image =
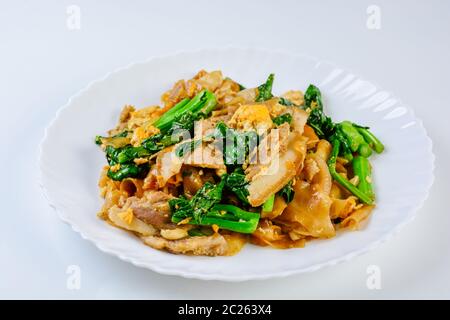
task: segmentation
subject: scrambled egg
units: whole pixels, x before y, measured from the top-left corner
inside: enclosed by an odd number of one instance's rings
[[[229,123],[237,129],[243,130],[245,131],[256,130],[257,132],[266,131],[272,128],[273,124],[268,108],[265,104],[247,104],[239,107],[234,114]]]

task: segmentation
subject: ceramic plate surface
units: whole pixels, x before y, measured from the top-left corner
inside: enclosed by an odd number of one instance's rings
[[[390,93],[336,65],[309,57],[257,49],[226,48],[202,50],[155,58],[120,69],[93,83],[70,99],[46,130],[40,153],[41,184],[47,198],[62,220],[68,223],[85,238],[93,242],[99,249],[132,263],[161,273],[201,279],[236,281],[284,276],[297,273],[313,271],[325,266],[348,260],[375,247],[389,238],[413,217],[426,198],[433,179],[434,159],[431,142],[421,122],[410,109]],[[377,206],[365,228],[359,231],[339,233],[334,239],[310,241],[303,249],[278,250],[247,245],[238,255],[230,257],[195,257],[170,254],[147,247],[137,237],[107,224],[95,216],[102,203],[97,185],[100,170],[105,164],[104,153],[92,142],[95,135],[104,133],[115,125],[122,107],[126,104],[132,104],[138,108],[159,103],[162,92],[168,90],[176,80],[191,78],[199,69],[212,70],[221,69],[223,73],[248,87],[253,87],[263,82],[269,73],[275,73],[274,94],[280,94],[290,89],[305,89],[309,83],[316,84],[323,93],[326,112],[336,121],[347,119],[369,126],[384,143],[387,149],[382,155],[371,158],[377,197]]]

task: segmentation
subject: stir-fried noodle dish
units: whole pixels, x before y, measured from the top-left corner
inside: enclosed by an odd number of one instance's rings
[[[385,147],[366,126],[349,121],[335,122],[326,114],[320,89],[311,83],[304,92],[293,89],[277,97],[271,90],[275,75],[271,74],[264,83],[254,88],[245,88],[242,84],[222,75],[221,71],[206,72],[201,70],[191,80],[178,80],[170,90],[162,94],[162,106],[151,106],[139,109],[127,104],[121,112],[117,126],[104,136],[97,136],[95,141],[105,153],[107,162],[102,171],[99,182],[100,192],[105,201],[98,216],[114,226],[130,231],[150,247],[178,254],[218,256],[236,254],[247,243],[279,249],[303,247],[308,240],[334,237],[339,229],[359,229],[374,209],[375,197],[369,158],[373,153],[382,153]]]

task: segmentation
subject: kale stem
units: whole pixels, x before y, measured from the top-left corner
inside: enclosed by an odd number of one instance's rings
[[[231,213],[235,216],[240,219],[248,220],[253,219],[257,219],[259,218],[259,214],[253,212],[249,212],[241,209],[238,207],[231,205],[221,204],[217,204],[211,209],[214,211],[223,211]]]
[[[359,181],[358,185],[358,189],[368,196],[373,200],[374,199],[374,195],[371,178],[371,166],[368,159],[362,156],[357,156],[352,160],[352,165],[355,176],[358,176]]]
[[[178,114],[179,110],[180,110],[190,102],[191,100],[187,98],[186,98],[177,103],[177,104],[167,111],[158,119],[153,123],[153,125],[159,128],[165,124],[166,123],[173,119],[174,116]]]
[[[383,152],[384,150],[384,146],[378,138],[371,132],[366,128],[360,127],[356,127],[359,132],[364,138],[371,148],[375,150],[379,154]]]
[[[201,225],[216,225],[220,228],[240,233],[244,233],[248,234],[253,233],[256,229],[258,224],[258,220],[254,219],[247,221],[231,221],[218,218],[210,217],[207,216],[202,219]]]
[[[262,102],[270,99],[273,97],[272,90],[274,78],[274,74],[270,74],[267,79],[265,83],[257,87],[258,91],[258,92],[257,96],[255,100],[257,102]]]
[[[262,207],[262,211],[265,212],[270,212],[272,211],[274,206],[275,194],[273,194],[263,203]]]
[[[365,193],[356,187],[347,180],[336,171],[336,161],[339,153],[340,145],[340,141],[336,139],[332,142],[333,146],[332,152],[329,160],[328,161],[328,165],[330,173],[334,180],[335,180],[350,192],[360,199],[363,203],[368,204],[373,204],[373,199]]]

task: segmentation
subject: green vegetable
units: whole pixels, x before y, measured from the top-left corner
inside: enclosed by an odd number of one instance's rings
[[[233,129],[227,127],[225,123],[221,122],[217,124],[214,134],[215,143],[218,145],[218,150],[222,150],[225,164],[228,165],[242,165],[250,153],[258,144],[258,134],[254,131],[239,132]]]
[[[121,164],[119,170],[115,172],[114,172],[110,170],[107,172],[107,176],[112,179],[118,181],[120,181],[126,178],[133,177],[144,178],[147,173],[149,169],[148,164],[138,165],[140,166],[133,164]]]
[[[319,89],[311,84],[305,92],[305,103],[311,110],[307,122],[321,139],[325,139],[331,142],[333,147],[332,155],[328,163],[329,169],[331,174],[336,181],[356,196],[363,202],[367,204],[372,204],[374,200],[374,195],[370,181],[370,164],[367,159],[372,153],[372,149],[380,154],[384,149],[383,144],[365,127],[353,123],[349,121],[344,121],[340,123],[334,123],[331,118],[326,116],[323,111],[323,106],[321,94]],[[359,176],[360,183],[357,187],[353,185],[346,179],[336,172],[336,159],[339,155],[352,162],[354,174]]]
[[[284,113],[286,114],[283,114],[274,118],[273,121],[274,124],[278,126],[286,122],[289,124],[291,123],[292,119],[292,115],[288,113]]]
[[[262,207],[262,211],[266,212],[270,212],[272,211],[274,206],[275,194],[273,194],[263,203]]]
[[[365,142],[364,138],[359,132],[356,127],[354,127],[352,123],[348,121],[344,121],[337,125],[339,125],[342,132],[346,137],[346,139],[349,143],[350,148],[352,152],[354,152],[359,151],[359,150],[361,146],[365,146],[369,147],[367,143]]]
[[[225,185],[226,189],[234,193],[237,197],[243,204],[248,205],[248,201],[247,199],[249,192],[247,188],[248,184],[248,181],[246,181],[244,172],[242,168],[238,166],[231,174],[227,175]]]
[[[359,181],[357,186],[359,190],[370,197],[373,201],[375,197],[373,190],[372,184],[371,171],[371,166],[367,158],[362,156],[356,156],[352,162],[353,171],[355,176],[358,176]]]
[[[260,102],[268,100],[272,98],[273,97],[272,93],[272,89],[274,78],[274,74],[270,74],[267,79],[265,83],[259,86],[258,87],[258,94],[255,100],[256,102]]]
[[[365,144],[361,144],[358,149],[358,153],[362,156],[366,158],[370,157],[372,154],[372,149],[370,147],[367,143],[363,143]]]
[[[165,113],[157,120],[152,124],[160,129],[161,133],[165,133],[171,129],[173,124],[180,120],[185,114],[187,112],[191,113],[190,120],[181,120],[182,123],[181,128],[182,127],[193,122],[192,120],[196,120],[196,115],[201,112],[207,116],[215,107],[217,103],[214,94],[207,90],[203,90],[195,96],[192,100],[188,101],[183,100]]]
[[[120,153],[121,149],[119,148],[115,148],[111,146],[107,145],[105,149],[105,152],[108,164],[111,166],[116,164],[119,163],[118,158],[118,154]]]
[[[171,138],[168,142],[167,137],[169,136],[164,136],[163,134],[159,133],[158,133],[145,139],[141,142],[141,146],[145,148],[147,150],[152,154],[153,154],[159,151],[172,144]]]
[[[198,139],[196,140],[192,140],[181,144],[176,147],[175,152],[176,155],[181,158],[182,157],[193,152],[197,147],[201,145],[202,141],[202,139]]]
[[[340,150],[339,155],[350,161],[353,159],[353,153],[350,146],[350,142],[347,139],[347,138],[342,131],[340,126],[336,125],[335,124],[334,132],[332,135],[327,138],[330,142],[337,140],[340,142]]]
[[[138,166],[134,164],[133,160],[137,158],[147,157],[171,145],[178,143],[182,137],[184,132],[188,131],[192,134],[194,127],[194,122],[210,114],[217,104],[214,94],[204,89],[191,100],[184,99],[161,116],[158,120],[154,122],[155,126],[160,129],[160,133],[154,135],[142,141],[140,147],[134,147],[128,144],[117,148],[107,144],[105,151],[108,162],[111,166],[119,163],[123,165],[128,164],[122,169],[116,172],[109,170],[108,175],[116,180],[121,180],[122,177],[136,177],[142,174],[142,172],[149,171],[143,166]],[[129,134],[127,131],[106,139],[121,138]],[[96,137],[96,143],[103,143],[104,137]]]
[[[310,84],[305,92],[304,97],[306,109],[307,108],[313,109],[318,108],[319,110],[323,110],[323,105],[321,91],[315,85],[311,84]]]
[[[367,143],[368,143],[370,147],[378,153],[382,153],[384,150],[384,146],[381,142],[374,134],[370,132],[368,127],[363,127],[356,124],[353,124],[364,138]]]
[[[105,137],[98,135],[95,138],[95,143],[98,145],[109,143],[110,143],[114,140],[119,140],[116,138],[126,138],[130,132],[126,130],[110,137]]]
[[[114,172],[109,169],[107,173],[107,176],[112,179],[118,181],[125,179],[123,178],[136,177],[143,177],[147,174],[149,169],[148,164],[137,165],[133,163],[125,163],[120,165],[120,169]],[[107,160],[109,165],[112,166],[116,165],[120,163],[119,158],[121,155],[122,148],[115,148],[108,145],[105,150]]]
[[[258,213],[249,212],[243,210],[238,207],[231,205],[218,204],[213,207],[211,212],[203,219],[203,223],[207,225],[211,225],[215,224],[220,228],[240,233],[250,234],[254,232],[257,228],[260,217]]]
[[[328,165],[330,173],[334,180],[335,180],[353,194],[357,197],[364,203],[369,204],[373,204],[373,198],[369,195],[359,189],[342,176],[336,171],[336,161],[339,154],[341,143],[337,138],[332,141],[333,148],[330,157],[328,161]]]
[[[164,128],[165,126],[170,127],[170,125],[173,121],[176,116],[180,114],[181,110],[192,100],[185,98],[179,102],[174,106],[167,111],[159,118],[153,123],[154,126],[158,128]]]
[[[129,145],[125,147],[118,153],[117,158],[118,163],[125,163],[133,161],[135,158],[139,158],[144,157],[151,155],[152,154],[148,150],[141,146],[142,147],[133,147]]]
[[[276,194],[282,196],[287,204],[291,202],[293,200],[295,193],[294,189],[293,188],[293,182],[292,180],[290,181]]]
[[[172,213],[171,222],[178,223],[190,217],[189,224],[200,225],[216,225],[220,228],[243,233],[251,233],[256,229],[259,219],[259,215],[255,213],[245,211],[235,206],[218,204],[221,200],[222,196],[222,192],[226,181],[227,175],[223,175],[221,181],[216,185],[206,182],[200,190],[189,200],[182,198],[177,198],[169,200],[169,204]]]
[[[278,102],[282,105],[287,106],[295,106],[295,104],[289,100],[283,97],[280,97]]]
[[[322,110],[317,108],[311,110],[307,122],[307,124],[313,128],[318,137],[322,139],[326,139],[331,136],[334,132],[335,126],[331,118],[326,116]]]
[[[206,182],[189,201],[183,198],[168,200],[173,213],[172,218],[172,222],[179,222],[191,216],[193,224],[200,224],[204,215],[216,204],[222,199],[222,193],[225,183],[225,176],[219,184],[215,185],[210,182]]]

